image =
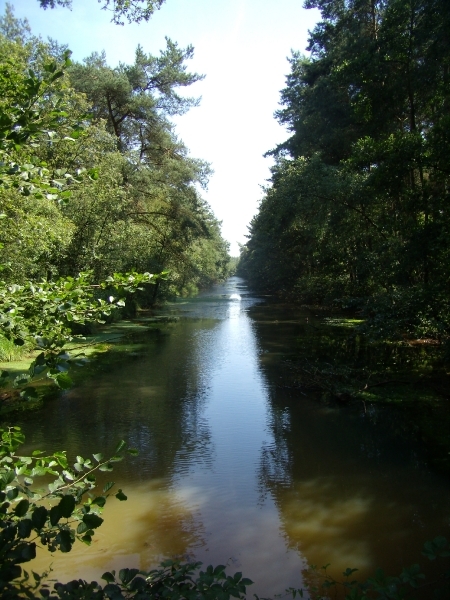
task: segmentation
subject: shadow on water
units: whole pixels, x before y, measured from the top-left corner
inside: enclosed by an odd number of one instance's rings
[[[422,448],[434,469],[450,474],[450,376],[440,348],[434,345],[407,343],[403,341],[386,342],[370,338],[363,330],[362,321],[327,315],[318,315],[311,311],[278,304],[253,307],[250,314],[255,324],[255,332],[262,345],[261,364],[267,377],[274,381],[280,380],[282,386],[301,398],[313,395],[322,401],[363,410],[368,419],[375,421],[382,420],[399,436]]]
[[[393,380],[410,377],[415,379],[436,357],[433,347],[427,350],[378,343],[368,344],[356,333],[346,328],[330,327],[327,321],[307,311],[276,305],[256,306],[250,310],[260,348],[260,368],[269,385],[269,421],[274,443],[262,449],[259,470],[261,495],[264,499],[270,492],[278,508],[287,545],[303,554],[310,563],[320,566],[331,562],[329,570],[337,579],[346,567],[358,568],[361,579],[371,575],[377,566],[397,575],[406,565],[421,562],[431,576],[434,570],[421,555],[423,543],[439,534],[448,535],[450,523],[449,487],[447,478],[442,476],[442,455],[449,447],[439,448],[440,455],[431,454],[420,433],[424,431],[423,423],[413,418],[421,408],[411,406],[412,400],[437,403],[426,408],[427,427],[441,428],[443,412],[448,422],[448,406],[438,404],[442,397],[416,385],[416,397],[389,388],[377,397],[361,396],[343,404],[336,391],[344,385],[362,387],[361,379],[369,376]],[[438,472],[429,468],[430,453]]]
[[[113,477],[128,495],[128,502],[111,501],[105,510],[105,520],[91,549],[75,548],[69,557],[54,557],[54,575],[63,579],[76,577],[97,578],[107,569],[129,566],[148,569],[164,557],[179,556],[217,564],[229,564],[231,570],[241,570],[256,582],[249,592],[271,596],[289,586],[302,586],[302,571],[308,563],[325,564],[331,561],[338,573],[350,565],[367,577],[378,565],[391,571],[419,560],[423,542],[449,530],[449,490],[446,478],[428,468],[422,448],[396,430],[390,410],[345,406],[340,408],[319,402],[313,386],[298,385],[298,373],[292,366],[305,339],[302,331],[320,323],[312,315],[265,303],[249,294],[241,280],[234,278],[193,299],[168,304],[161,315],[178,318],[154,331],[141,334],[99,359],[93,375],[23,424],[31,449],[67,449],[69,456],[112,450],[121,437],[139,450],[139,456],[117,464]],[[48,553],[41,553],[33,570],[46,568],[50,561]],[[312,343],[309,358],[318,361]]]

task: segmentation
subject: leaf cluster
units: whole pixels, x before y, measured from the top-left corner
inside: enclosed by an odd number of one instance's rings
[[[353,578],[358,569],[348,568],[342,573],[342,579],[337,579],[328,572],[329,563],[319,569],[316,565],[311,565],[302,572],[308,584],[307,589],[297,589],[291,588],[286,591],[294,598],[303,597],[306,591],[313,600],[324,600],[332,594],[344,594],[345,600],[368,600],[372,598],[383,600],[404,600],[423,597],[422,594],[432,589],[434,598],[446,598],[449,591],[450,570],[444,568],[441,574],[436,580],[425,582],[425,576],[418,564],[403,568],[399,576],[389,576],[382,569],[378,569],[373,576],[364,581]],[[425,543],[423,555],[432,560],[438,558],[447,559],[450,555],[450,545],[444,536],[438,536],[433,540]]]
[[[65,347],[75,338],[72,332],[73,324],[104,323],[106,317],[116,310],[125,306],[124,296],[142,289],[143,284],[152,283],[165,276],[134,272],[126,274],[116,273],[105,281],[97,285],[92,285],[92,276],[87,273],[80,273],[77,278],[67,277],[54,282],[28,283],[24,285],[4,286],[0,288],[0,325],[3,335],[19,346],[27,345],[40,351],[32,363],[28,373],[17,376],[14,380],[14,386],[22,388],[21,395],[28,399],[37,397],[37,390],[31,386],[24,387],[36,376],[45,374],[50,378],[62,389],[70,388],[72,383],[68,373],[72,360]],[[9,372],[1,371],[0,382],[4,385],[9,381]]]
[[[123,25],[125,17],[129,23],[138,23],[149,20],[155,11],[161,7],[165,0],[98,0],[98,3],[101,4],[101,8],[112,13],[112,22],[119,25]],[[37,0],[43,9],[53,9],[58,6],[68,8],[72,8],[72,0]]]
[[[41,585],[42,579],[39,574],[32,572],[34,582],[30,583],[29,573],[23,570],[22,565],[36,557],[36,546],[45,547],[51,552],[58,550],[65,553],[70,552],[76,539],[90,545],[97,528],[102,524],[101,510],[112,493],[114,482],[106,482],[98,492],[97,472],[111,472],[115,462],[121,461],[126,453],[135,455],[136,451],[122,441],[117,446],[113,455],[107,458],[95,453],[90,459],[78,456],[72,465],[64,452],[55,452],[49,455],[35,449],[31,456],[21,456],[19,451],[25,440],[19,426],[0,430],[0,593],[2,598],[33,597],[33,590]],[[120,488],[114,495],[120,501],[127,500],[126,496]],[[37,478],[44,478],[41,485],[37,486]]]
[[[257,216],[251,222],[249,240],[243,250],[239,271],[256,287],[305,304],[320,304],[361,311],[372,331],[384,336],[426,338],[448,344],[450,333],[450,315],[446,301],[450,284],[448,267],[450,222],[447,212],[450,159],[447,142],[449,93],[448,76],[450,53],[446,32],[450,23],[448,3],[442,0],[350,2],[319,0],[306,3],[307,8],[319,8],[323,18],[310,34],[308,58],[294,51],[289,61],[290,69],[276,118],[289,129],[290,138],[269,153],[277,159]]]

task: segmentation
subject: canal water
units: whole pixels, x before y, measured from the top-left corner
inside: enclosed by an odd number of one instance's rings
[[[104,511],[105,520],[90,548],[78,543],[69,555],[51,555],[43,549],[32,568],[41,571],[52,565],[52,577],[67,580],[75,578],[98,580],[104,571],[127,566],[148,570],[168,556],[199,560],[207,564],[227,564],[229,572],[241,571],[255,582],[248,592],[268,597],[290,586],[301,587],[305,582],[302,572],[310,563],[320,566],[331,562],[331,573],[338,575],[347,567],[358,568],[360,577],[368,577],[378,566],[394,574],[406,565],[426,561],[420,556],[424,541],[450,533],[449,480],[429,469],[419,447],[404,439],[387,411],[376,413],[368,406],[355,409],[335,408],[317,401],[307,390],[296,390],[286,384],[284,358],[307,321],[315,317],[305,312],[273,307],[269,301],[252,296],[241,279],[235,277],[196,297],[166,306],[160,326],[147,330],[145,317],[133,324],[141,332],[119,342],[111,352],[100,358],[92,375],[23,423],[30,449],[67,450],[69,457],[112,451],[118,440],[124,439],[140,453],[118,464],[109,476],[128,496],[126,503],[110,498]]]

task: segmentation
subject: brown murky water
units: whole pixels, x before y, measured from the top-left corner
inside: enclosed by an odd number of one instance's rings
[[[121,437],[139,449],[139,456],[118,464],[113,476],[128,495],[128,502],[109,501],[104,513],[105,521],[90,548],[79,545],[68,555],[51,556],[43,550],[32,568],[42,571],[52,563],[54,576],[64,580],[76,578],[99,579],[103,571],[124,566],[150,569],[165,557],[180,556],[210,563],[229,564],[229,572],[239,570],[256,582],[248,591],[266,596],[281,592],[288,586],[302,587],[302,571],[308,563],[330,565],[336,575],[347,567],[359,568],[362,578],[379,566],[395,574],[402,566],[421,561],[422,544],[439,534],[448,536],[450,525],[449,480],[429,470],[419,450],[397,433],[389,413],[327,408],[303,393],[287,390],[279,385],[283,370],[280,359],[298,335],[304,315],[286,315],[280,307],[277,313],[247,293],[243,280],[234,278],[195,299],[170,305],[164,312],[179,316],[179,321],[161,326],[161,331],[144,334],[129,343],[125,354],[116,353],[99,361],[98,373],[23,424],[31,448],[67,450],[70,456],[112,449]]]

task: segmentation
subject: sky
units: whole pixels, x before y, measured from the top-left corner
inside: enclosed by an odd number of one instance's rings
[[[132,63],[136,46],[140,44],[147,53],[158,54],[165,46],[166,35],[182,47],[192,44],[195,49],[194,58],[188,62],[189,70],[204,74],[205,79],[192,85],[185,93],[190,96],[202,96],[201,104],[175,120],[177,134],[189,149],[192,156],[210,162],[214,171],[207,190],[201,192],[222,224],[222,236],[230,242],[230,254],[239,255],[239,244],[245,244],[249,224],[263,195],[262,186],[267,185],[272,160],[262,155],[287,138],[289,133],[275,121],[273,114],[279,106],[279,94],[289,70],[288,58],[294,49],[306,53],[308,33],[319,19],[319,11],[302,9],[303,0],[167,0],[148,23],[119,26],[112,24],[107,11],[102,11],[96,0],[73,0],[73,9],[42,10],[36,0],[11,0],[17,17],[28,19],[34,34],[52,38],[70,47],[73,60],[80,61],[93,52],[105,50],[109,66],[116,66],[119,62]],[[2,13],[7,0],[0,0]]]

